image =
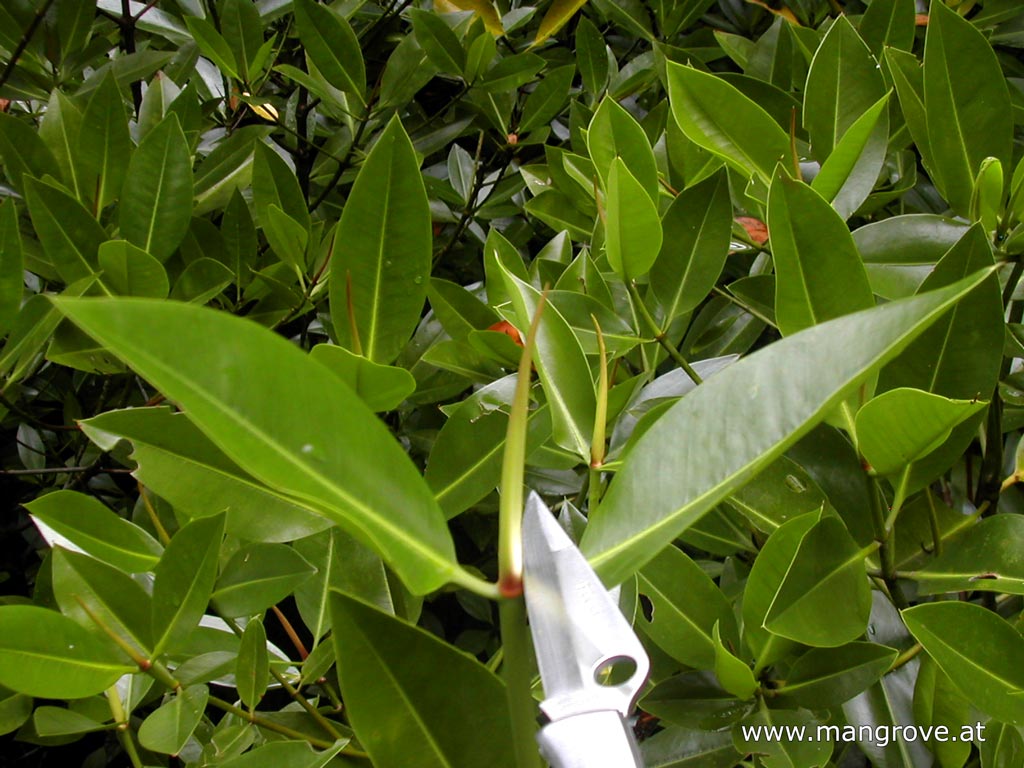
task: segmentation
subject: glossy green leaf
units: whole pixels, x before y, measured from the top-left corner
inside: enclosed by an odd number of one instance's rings
[[[195,16],[186,16],[184,20],[192,37],[202,53],[208,58],[220,69],[224,76],[237,79],[239,76],[232,50],[227,41],[209,20]]]
[[[828,504],[828,500],[813,478],[800,465],[783,455],[761,472],[752,480],[727,499],[726,503],[740,513],[757,529],[770,534],[790,519],[809,512],[820,511]]]
[[[577,66],[580,72],[584,87],[592,96],[599,96],[608,83],[609,68],[606,43],[603,36],[591,20],[582,15],[575,29],[575,43]]]
[[[231,618],[256,614],[283,600],[313,574],[314,568],[292,548],[283,544],[265,543],[253,543],[238,549],[222,568],[211,597],[220,613]]]
[[[724,723],[732,722],[750,711],[750,703],[738,700],[722,688],[712,672],[690,671],[669,678],[655,685],[641,700],[640,706],[643,710],[669,723],[702,730],[716,729]]]
[[[920,594],[931,594],[962,591],[988,591],[1009,594],[1024,594],[1024,517],[1013,514],[1000,514],[982,520],[946,546],[945,550],[914,575]]]
[[[825,516],[805,533],[764,619],[764,626],[771,632],[805,644],[820,647],[835,647],[854,640],[865,631],[870,610],[870,589],[865,569],[864,556],[838,517]],[[836,601],[835,595],[844,595],[843,602]]]
[[[193,422],[235,462],[254,477],[281,492],[298,499],[345,526],[381,553],[414,592],[429,592],[459,573],[451,539],[432,494],[388,431],[338,378],[285,340],[251,322],[214,311],[173,303],[127,299],[112,301],[60,301],[61,310],[186,410]],[[295,395],[283,400],[278,394],[286,389]]]
[[[60,176],[60,169],[54,156],[47,145],[29,123],[5,112],[0,112],[0,153],[7,178],[17,190],[24,192],[23,178],[26,174],[40,179],[48,175],[56,178]]]
[[[385,566],[379,557],[343,531],[335,527],[294,542],[295,551],[316,569],[314,576],[298,586],[295,591],[295,603],[314,640],[318,642],[331,627],[331,616],[329,610],[329,595],[332,590],[344,591],[393,614],[395,607],[390,590]]]
[[[812,152],[822,162],[832,153],[833,149],[856,121],[886,94],[881,72],[874,58],[846,16],[840,16],[831,26],[815,55],[808,73],[803,111],[803,122],[810,135]]]
[[[28,605],[0,605],[0,684],[11,690],[43,698],[80,698],[102,692],[123,675],[134,671],[134,666],[126,663],[126,657],[110,642],[85,629],[74,620],[52,610]]]
[[[930,749],[936,756],[940,767],[963,768],[971,751],[971,739],[963,737],[963,728],[972,729],[975,723],[969,723],[970,711],[969,703],[954,686],[946,674],[942,672],[931,658],[926,656],[922,659],[914,692],[914,718],[923,726],[931,725],[934,730],[945,728],[947,733],[956,735],[956,739],[940,739],[933,737],[928,739]]]
[[[532,44],[534,48],[554,34],[571,19],[574,15],[588,0],[553,0],[542,19]]]
[[[330,296],[335,332],[341,345],[363,354],[372,361],[387,364],[394,360],[417,326],[426,294],[426,283],[430,273],[432,243],[430,210],[415,151],[397,116],[388,124],[364,162],[343,210],[336,238],[345,245],[336,253],[331,267]],[[355,340],[348,322],[349,278],[351,282],[351,307],[359,339]]]
[[[955,601],[924,604],[902,611],[902,616],[909,630],[964,696],[979,709],[1003,721],[1019,725],[1024,722],[1024,672],[1016,662],[1024,652],[1024,639],[1015,628],[998,615],[976,604]]]
[[[993,233],[997,228],[1003,207],[1005,186],[1002,165],[998,159],[989,157],[982,161],[980,169],[974,182],[970,211],[971,220],[981,223],[987,233]]]
[[[605,97],[590,122],[587,133],[588,151],[602,182],[607,186],[610,173],[616,158],[620,159],[653,202],[657,204],[659,193],[658,172],[654,154],[642,127],[630,114],[611,97]]]
[[[410,13],[410,18],[417,41],[429,59],[439,71],[447,74],[459,76],[464,73],[466,62],[466,53],[457,35],[445,21],[435,12],[414,8]]]
[[[718,156],[747,177],[757,176],[766,185],[774,173],[776,164],[790,155],[789,138],[769,114],[733,86],[720,78],[693,68],[669,62],[667,66],[668,90],[673,116],[688,139]]]
[[[95,201],[95,208],[98,212],[120,195],[131,155],[134,148],[130,137],[127,114],[121,92],[112,74],[108,74],[100,83],[91,96],[83,114],[77,152],[82,162],[85,189]]]
[[[350,722],[375,766],[382,768],[474,768],[515,766],[504,687],[497,677],[478,662],[430,634],[341,593],[332,592],[331,605],[338,672]],[[416,744],[420,747],[410,753],[407,744]]]
[[[129,440],[133,447],[132,457],[138,465],[133,474],[145,485],[170,503],[181,513],[190,517],[203,517],[226,511],[226,532],[250,540],[270,542],[288,541],[312,534],[330,525],[329,521],[293,500],[261,484],[241,469],[182,414],[176,414],[166,408],[136,408],[108,412],[80,422],[82,429],[91,440],[105,450],[113,450],[120,439]]]
[[[938,3],[931,9],[925,44],[923,83],[925,112],[932,162],[933,180],[954,211],[966,216],[969,210],[974,177],[985,157],[995,157],[1008,167],[1011,158],[1012,112],[1006,82],[997,58],[989,43],[978,29],[943,3]]]
[[[814,710],[834,707],[850,699],[876,682],[889,668],[897,655],[897,650],[875,643],[857,641],[831,648],[812,648],[797,659],[787,675],[783,686],[776,691],[778,700],[789,706],[797,706]]]
[[[581,460],[589,461],[591,442],[596,404],[596,395],[589,364],[576,336],[554,306],[546,305],[543,310],[537,331],[535,361],[551,412],[553,438],[558,445],[576,454]],[[536,312],[541,296],[540,292],[507,271],[502,273],[521,328],[527,328]]]
[[[432,309],[449,336],[456,340],[465,340],[473,330],[484,330],[500,321],[499,315],[470,291],[454,282],[432,277],[428,285],[428,299]]]
[[[1024,737],[1020,733],[1019,729],[1009,724],[992,722],[986,728],[986,740],[978,744],[982,768],[1010,768],[1020,763],[1024,756]]]
[[[140,745],[153,752],[176,755],[180,752],[202,719],[209,695],[209,691],[206,685],[193,685],[179,690],[171,700],[149,715],[139,728],[138,735]]]
[[[150,627],[151,599],[141,585],[123,572],[92,557],[58,547],[54,549],[51,562],[54,595],[62,612],[90,631],[98,630],[98,620],[142,654],[148,654],[152,645]]]
[[[240,128],[221,141],[196,169],[194,179],[195,205],[192,215],[199,216],[227,205],[239,188],[249,185],[254,175],[254,148],[257,142],[269,133],[269,129],[260,125],[251,125]]]
[[[598,509],[593,513],[581,546],[608,584],[619,582],[643,564],[682,531],[781,454],[906,345],[989,275],[987,271],[955,286],[913,299],[889,304],[814,327],[769,346],[723,370],[663,414],[637,442]],[[720,404],[730,403],[725,420]],[[698,449],[691,436],[702,435]]]
[[[593,219],[574,207],[572,200],[557,190],[549,189],[526,202],[524,209],[527,213],[543,222],[557,232],[566,230],[575,241],[590,241],[594,224]]]
[[[280,260],[293,268],[300,275],[304,270],[306,259],[306,250],[309,238],[309,232],[300,223],[284,212],[276,204],[271,204],[263,209],[261,222],[263,226],[263,230],[268,242]]]
[[[885,160],[889,136],[887,111],[889,95],[887,93],[855,120],[836,143],[832,151],[811,183],[812,188],[829,201],[845,220],[856,212],[875,186]]]
[[[758,687],[758,683],[748,665],[734,655],[724,644],[719,635],[719,627],[716,621],[712,631],[712,638],[715,655],[714,668],[716,676],[724,689],[741,700],[752,699]]]
[[[714,669],[717,644],[711,630],[718,625],[725,637],[734,647],[739,644],[735,619],[727,599],[702,569],[680,550],[673,546],[668,546],[640,570],[638,587],[641,603],[646,598],[650,606],[649,610],[639,611],[636,620],[646,634],[663,650],[679,662],[698,669]]]
[[[884,393],[868,401],[858,412],[856,418],[856,431],[859,450],[874,470],[880,475],[890,475],[900,471],[937,448],[948,438],[953,428],[974,414],[987,408],[987,402],[981,401],[953,400],[912,388],[898,388]]]
[[[220,262],[211,258],[203,257],[191,262],[179,275],[171,290],[170,299],[177,301],[185,301],[201,305],[218,295],[230,285],[233,276],[229,269]]]
[[[526,99],[518,129],[520,133],[527,133],[548,125],[560,112],[568,99],[571,84],[575,74],[575,66],[570,64],[551,69]]]
[[[803,728],[807,734],[816,733],[818,722],[812,714],[805,710],[792,711],[762,708],[740,721],[740,727],[732,730],[734,747],[743,754],[756,754],[763,768],[797,768],[826,765],[833,749],[831,741],[827,739],[785,740],[775,740],[762,736],[758,738],[745,737],[744,725],[748,731],[757,728],[781,728],[784,734],[787,728],[797,729]]]
[[[776,270],[775,312],[780,330],[787,335],[828,320],[874,306],[874,299],[864,269],[849,231],[839,214],[810,187],[785,175],[779,170],[775,175],[769,193],[767,218]]]
[[[36,734],[45,738],[60,736],[77,735],[106,729],[103,723],[72,710],[53,706],[42,706],[37,708],[33,714],[33,724]]]
[[[236,669],[236,684],[239,696],[243,704],[251,709],[256,707],[266,691],[269,680],[269,657],[267,647],[267,636],[261,619],[253,618],[246,625],[241,638]]]
[[[662,228],[657,209],[642,187],[620,158],[616,157],[613,161],[607,181],[606,208],[606,253],[610,264],[615,271],[626,280],[633,280],[646,274],[657,257],[662,245]]]
[[[24,264],[22,241],[18,221],[18,215],[14,201],[10,200],[0,204],[0,336],[4,336],[11,328],[22,306],[24,276],[23,272]]]
[[[254,151],[252,173],[253,198],[256,216],[261,226],[266,227],[267,209],[272,205],[277,207],[306,230],[310,228],[310,217],[307,204],[294,172],[278,153],[262,142],[257,142]]]
[[[731,736],[728,731],[705,731],[674,726],[670,726],[643,741],[640,746],[645,765],[661,768],[733,768],[741,757],[734,747]]]
[[[41,357],[41,351],[61,322],[62,316],[46,296],[37,295],[29,298],[18,312],[0,357],[0,373],[6,377],[6,384],[17,382],[30,372]],[[79,296],[90,288],[96,278],[85,278],[67,287],[63,293],[67,296]]]
[[[177,115],[171,114],[147,135],[133,155],[128,167],[120,202],[119,219],[122,235],[130,242],[151,254],[160,261],[165,261],[175,250],[187,231],[191,215],[193,194],[192,167],[189,147],[178,121]]]
[[[170,288],[166,271],[159,261],[145,251],[124,240],[112,240],[100,244],[98,251],[98,262],[106,285],[117,295],[156,298],[167,298]]]
[[[184,643],[196,627],[206,610],[217,574],[219,553],[224,531],[224,514],[194,520],[177,532],[168,545],[154,571],[153,599],[151,620],[154,640],[154,655]]]
[[[346,93],[353,95],[361,104],[365,99],[366,77],[364,60],[358,41],[350,25],[339,13],[312,0],[295,0],[294,4],[296,28],[308,57],[331,85]]]
[[[460,403],[439,432],[427,463],[425,478],[446,516],[451,518],[466,510],[492,492],[499,484],[510,410],[515,387],[515,376],[507,376],[481,388]],[[547,408],[530,410],[528,421],[527,455],[550,436],[550,419]]]
[[[72,491],[61,490],[40,497],[25,506],[37,518],[58,534],[98,559],[130,573],[152,570],[161,556],[162,547],[141,528],[117,515],[91,496]]]
[[[44,117],[40,125],[38,135],[46,144],[55,158],[60,169],[60,179],[69,190],[81,201],[84,197],[79,173],[82,160],[78,153],[82,114],[78,106],[59,89],[54,89],[46,106]]]
[[[710,293],[724,266],[728,254],[732,219],[732,210],[727,173],[719,171],[707,179],[681,192],[665,212],[662,221],[663,240],[661,250],[650,272],[651,289],[664,308],[665,318],[669,321],[695,309]]]
[[[354,391],[373,412],[393,411],[410,395],[415,391],[416,383],[413,377],[406,369],[393,366],[375,363],[344,348],[333,345],[321,344],[314,347],[310,353],[310,357],[331,370]]]
[[[260,50],[264,43],[261,18],[258,8],[252,3],[245,0],[225,0],[219,10],[220,29],[233,54],[239,75],[244,82],[250,82],[258,74],[257,67],[260,55]]]
[[[861,38],[875,57],[880,58],[885,46],[910,51],[914,39],[915,19],[915,0],[891,0],[891,2],[871,3],[862,18],[858,30]]]
[[[27,176],[24,181],[26,201],[34,228],[44,251],[62,280],[68,284],[93,276],[97,260],[98,247],[108,238],[104,229],[78,201],[60,189]]]

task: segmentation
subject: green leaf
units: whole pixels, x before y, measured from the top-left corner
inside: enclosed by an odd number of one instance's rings
[[[596,395],[589,364],[577,338],[565,320],[553,305],[548,304],[543,310],[537,331],[535,362],[551,411],[553,435],[555,443],[577,455],[582,461],[589,461],[592,434],[596,409]],[[541,293],[503,268],[503,277],[521,328],[528,328],[535,313],[541,297]]]
[[[644,765],[662,768],[733,768],[742,757],[733,746],[732,737],[728,731],[705,731],[677,726],[668,726],[654,735],[645,739],[640,745]]]
[[[206,610],[217,574],[218,561],[224,530],[224,514],[193,520],[174,535],[154,571],[152,614],[152,626],[155,643],[154,656],[165,650],[183,645],[198,624]]]
[[[0,337],[5,336],[12,326],[21,308],[24,289],[24,261],[21,235],[19,229],[18,216],[15,201],[9,200],[0,204]]]
[[[300,275],[304,272],[306,260],[306,250],[309,238],[309,232],[300,223],[284,212],[276,204],[270,204],[263,210],[261,221],[264,233],[271,247],[282,262],[292,267]]]
[[[249,185],[254,175],[254,147],[269,133],[269,129],[261,125],[250,125],[238,129],[217,144],[213,150],[197,168],[194,177],[195,206],[192,215],[199,216],[228,205],[237,191]],[[250,253],[255,253],[255,245]]]
[[[668,91],[673,116],[688,139],[720,157],[746,177],[757,176],[765,185],[769,182],[779,161],[790,156],[789,138],[770,115],[736,88],[719,77],[668,61],[667,66]]]
[[[955,212],[968,215],[974,178],[986,156],[996,157],[1006,167],[1010,166],[1013,129],[1012,109],[1007,85],[996,55],[980,30],[943,3],[937,3],[931,9],[925,44],[923,84],[925,112],[932,162],[933,181]]]
[[[261,49],[264,43],[262,22],[258,8],[247,0],[225,0],[219,9],[220,29],[232,53],[239,74],[244,82],[249,83],[260,74],[257,66]]]
[[[540,23],[531,47],[535,47],[554,34],[571,19],[574,15],[588,0],[553,0]]]
[[[705,572],[684,553],[672,545],[664,549],[639,572],[638,588],[641,602],[649,601],[649,610],[639,611],[636,620],[646,634],[663,650],[679,662],[698,669],[711,669],[715,667],[716,643],[711,629],[719,625],[727,638],[735,647],[738,643],[738,634],[731,607],[723,594]]]
[[[613,161],[607,181],[606,210],[606,252],[610,264],[615,271],[626,280],[633,280],[646,274],[657,257],[662,245],[662,228],[657,209],[642,187],[620,158],[616,157]]]
[[[25,505],[31,514],[57,533],[96,558],[128,573],[139,573],[151,570],[161,558],[162,547],[141,528],[115,514],[93,497],[72,491],[60,490],[40,497]]]
[[[606,42],[603,36],[591,20],[582,15],[576,27],[575,35],[576,59],[584,87],[593,96],[599,96],[608,83],[609,68]]]
[[[390,364],[405,345],[419,322],[431,266],[432,239],[430,209],[415,151],[399,119],[395,117],[389,123],[363,163],[343,210],[337,233],[338,242],[345,244],[334,256],[330,286],[330,301],[335,329],[340,344],[378,363]],[[354,315],[359,340],[354,339],[349,323],[349,278],[351,282],[351,311]]]
[[[911,49],[914,38],[915,24],[915,0],[892,0],[891,2],[871,3],[861,19],[858,30],[862,39],[876,58],[880,58],[886,46],[907,51]]]
[[[723,269],[728,254],[732,222],[732,210],[727,173],[723,170],[680,193],[665,212],[661,222],[663,234],[661,250],[650,272],[650,287],[664,308],[664,321],[668,322],[695,309],[710,293]]]
[[[863,266],[849,231],[840,215],[810,187],[787,176],[779,169],[774,177],[769,193],[767,220],[776,270],[775,312],[780,330],[787,335],[828,320],[874,306],[874,298]]]
[[[753,697],[759,685],[748,665],[738,658],[725,646],[720,637],[718,622],[713,625],[712,636],[715,655],[714,668],[716,676],[724,689],[741,700],[747,700]]]
[[[854,121],[838,141],[811,184],[812,188],[832,204],[842,218],[847,219],[856,212],[872,191],[877,181],[885,160],[889,135],[887,108],[890,94],[886,94]]]
[[[733,742],[736,749],[744,754],[755,754],[763,768],[802,768],[806,766],[826,766],[833,749],[830,739],[774,740],[763,735],[766,729],[777,728],[786,734],[786,729],[804,729],[807,734],[815,733],[819,723],[811,713],[805,710],[790,711],[762,708],[739,722],[732,730]],[[758,734],[759,738],[745,735],[752,732]]]
[[[277,153],[263,142],[257,142],[254,151],[252,181],[254,206],[259,224],[265,228],[268,217],[267,209],[272,205],[277,207],[306,230],[310,230],[310,216],[307,204],[294,171]]]
[[[473,330],[485,330],[501,320],[500,316],[470,291],[455,283],[432,276],[428,285],[428,298],[431,308],[449,336],[456,340],[465,340]]]
[[[824,509],[828,504],[828,500],[813,478],[798,463],[783,455],[761,472],[752,480],[727,499],[726,503],[739,512],[757,529],[770,534],[787,521],[799,515]]]
[[[924,604],[904,610],[901,615],[909,630],[963,695],[979,709],[1000,720],[1018,725],[1024,724],[1024,671],[1017,662],[1024,653],[1024,639],[1017,630],[998,615],[976,604],[955,601]]]
[[[542,127],[546,127],[553,119],[557,117],[568,99],[571,84],[575,74],[575,65],[570,64],[551,69],[530,94],[525,101],[517,131],[524,134]]]
[[[222,569],[211,597],[220,613],[231,618],[256,614],[283,600],[312,575],[314,568],[292,548],[283,544],[265,543],[255,543],[240,547]]]
[[[241,638],[236,668],[236,684],[239,696],[243,704],[254,710],[266,691],[269,680],[269,656],[267,648],[267,637],[262,621],[258,618],[253,618],[246,625]]]
[[[171,291],[170,298],[176,301],[186,301],[197,304],[204,304],[211,299],[217,296],[231,283],[233,276],[229,269],[220,262],[206,257],[201,257],[190,263],[179,275]]]
[[[106,729],[105,724],[70,709],[52,706],[42,706],[37,708],[33,714],[33,724],[36,735],[45,738],[60,736],[77,735]]]
[[[124,240],[112,240],[100,244],[98,251],[98,261],[105,281],[110,290],[119,295],[155,298],[166,298],[170,289],[166,271],[160,262],[148,253]]]
[[[1021,546],[1024,536],[1024,517],[1014,514],[1000,514],[982,520],[946,546],[944,552],[915,574],[915,581],[921,595],[963,591],[982,591],[1009,594],[1024,594],[1024,551]]]
[[[82,114],[78,107],[60,89],[53,89],[38,134],[48,146],[56,160],[61,172],[60,177],[68,189],[72,191],[78,200],[84,199],[79,172],[79,166],[82,161],[78,151]]]
[[[414,592],[426,593],[460,575],[450,535],[432,494],[385,427],[337,377],[284,339],[254,323],[216,311],[169,302],[134,299],[71,302],[60,299],[60,307],[73,321],[128,363],[186,411],[193,422],[236,463],[258,480],[339,522],[381,554]]]
[[[295,541],[295,550],[316,569],[315,575],[295,589],[295,602],[302,618],[315,641],[319,642],[331,627],[331,617],[329,609],[329,595],[332,590],[343,591],[392,614],[395,608],[384,563],[377,555],[337,527]]]
[[[285,740],[267,743],[221,764],[222,768],[323,768],[332,762],[334,757],[347,745],[349,739],[341,739],[335,745],[324,750],[316,751],[307,742],[297,740],[293,741]]]
[[[466,63],[466,53],[457,35],[445,21],[435,12],[413,8],[409,15],[417,41],[429,59],[440,72],[452,75],[460,76],[464,74]]]
[[[311,0],[295,0],[294,5],[296,29],[308,57],[323,76],[332,86],[356,97],[360,104],[365,103],[366,74],[364,61],[358,39],[346,19],[329,8]]]
[[[214,63],[225,77],[239,79],[239,74],[235,64],[235,58],[231,48],[226,39],[221,35],[210,21],[196,16],[186,16],[184,20],[192,37],[202,53]]]
[[[603,185],[607,187],[614,160],[618,158],[625,164],[631,174],[642,187],[652,202],[657,204],[659,197],[658,172],[655,157],[642,127],[632,116],[611,97],[605,97],[591,119],[587,132],[588,151]]]
[[[934,728],[945,727],[950,734],[960,734],[957,738],[940,740],[934,737],[927,739],[929,747],[936,756],[941,767],[963,768],[971,751],[971,738],[963,738],[963,728],[972,729],[974,724],[969,724],[970,704],[929,656],[922,659],[915,688],[913,703],[915,720],[923,726],[930,725]]]
[[[0,605],[0,684],[13,691],[48,699],[81,698],[104,691],[123,675],[135,671],[134,665],[125,664],[124,656],[108,641],[102,640],[70,618],[44,608],[26,605]]]
[[[87,436],[104,450],[113,450],[120,439],[130,440],[133,447],[132,457],[138,465],[133,474],[139,481],[173,505],[177,511],[190,517],[208,516],[227,510],[226,531],[247,540],[271,542],[289,541],[323,530],[330,522],[291,499],[260,484],[230,459],[182,414],[161,407],[127,409],[108,412],[79,423]]]
[[[34,228],[44,251],[62,280],[68,285],[82,279],[94,276],[98,248],[107,238],[105,230],[78,201],[60,189],[30,177],[24,177],[25,197]]]
[[[803,122],[810,135],[812,152],[822,163],[832,153],[833,149],[856,121],[885,95],[885,88],[880,68],[864,42],[845,16],[840,16],[830,27],[815,55],[808,73],[803,111]]]
[[[858,412],[856,418],[856,430],[858,447],[865,459],[879,475],[893,475],[937,448],[948,438],[953,428],[988,406],[984,401],[953,400],[912,388],[898,388],[884,393],[868,401]]]
[[[775,692],[778,700],[788,706],[817,710],[838,706],[860,693],[876,682],[889,668],[897,655],[897,650],[875,643],[857,641],[833,648],[813,648],[798,658],[791,668],[782,687]]]
[[[871,375],[990,274],[988,270],[957,285],[918,298],[896,302],[807,329],[800,334],[785,338],[721,371],[665,412],[633,447],[600,507],[593,513],[581,546],[607,583],[618,583],[649,560],[666,544],[785,451]],[[723,419],[723,403],[728,403],[727,418]],[[701,435],[698,447],[692,436]]]
[[[95,200],[95,210],[101,211],[121,193],[130,158],[134,149],[129,132],[128,119],[121,92],[113,75],[109,73],[102,80],[91,96],[84,112],[79,136],[77,153],[81,160],[85,188]]]
[[[114,631],[141,654],[148,655],[152,646],[150,627],[151,600],[148,594],[138,582],[123,572],[92,557],[58,547],[53,550],[51,563],[54,595],[62,612],[89,630],[96,631],[98,621]]]
[[[557,190],[549,189],[526,202],[524,208],[527,213],[543,222],[556,231],[567,231],[574,240],[588,242],[591,238],[594,226],[592,218],[580,212],[573,204],[572,200]]]
[[[130,161],[121,196],[119,215],[121,231],[125,239],[149,253],[163,262],[175,251],[188,229],[191,216],[193,195],[192,166],[189,147],[176,116],[173,112],[151,131],[141,143]]]
[[[483,768],[487,766],[502,768],[515,766],[504,687],[497,677],[478,662],[422,629],[416,628],[342,593],[332,592],[330,605],[339,678],[350,722],[374,765],[380,768]],[[408,744],[417,744],[418,748],[410,753]]]
[[[870,611],[871,597],[864,561],[865,556],[838,517],[825,516],[804,534],[764,619],[764,625],[770,632],[804,644],[820,647],[835,647],[854,640],[865,631]],[[835,600],[837,595],[844,596],[842,601]]]
[[[181,751],[202,719],[210,692],[206,685],[200,684],[180,689],[172,699],[148,716],[139,728],[138,735],[139,743],[148,750],[159,753],[175,755]]]
[[[342,347],[325,344],[318,344],[311,350],[310,357],[330,369],[350,387],[374,413],[394,410],[415,391],[416,385],[415,379],[406,369],[393,366],[375,363]]]
[[[459,404],[439,432],[427,463],[425,478],[446,516],[451,518],[466,510],[492,492],[500,484],[501,466],[516,376],[504,377],[478,390]],[[546,407],[530,410],[528,421],[527,455],[550,436],[550,420]]]
[[[42,179],[48,175],[55,178],[60,177],[60,168],[54,155],[29,122],[2,111],[0,115],[0,157],[3,161],[6,177],[15,189],[24,193],[23,177],[27,175]]]

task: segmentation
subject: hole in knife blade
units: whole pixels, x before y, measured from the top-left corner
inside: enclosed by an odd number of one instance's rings
[[[633,658],[626,656],[615,656],[603,660],[594,668],[594,681],[603,686],[612,687],[620,685],[631,679],[637,673],[637,663]]]

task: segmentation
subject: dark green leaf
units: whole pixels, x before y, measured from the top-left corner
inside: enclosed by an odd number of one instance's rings
[[[1010,594],[1024,594],[1024,549],[1021,545],[1024,540],[1024,517],[1013,514],[1001,514],[982,520],[948,545],[945,551],[916,573],[916,583],[921,594],[932,594],[962,591],[989,591]]]
[[[880,58],[885,46],[909,51],[914,39],[915,17],[915,0],[892,0],[891,2],[871,3],[861,20],[858,31],[874,57]]]
[[[219,33],[211,22],[198,16],[185,16],[185,21],[189,31],[203,55],[210,59],[221,71],[224,76],[237,79],[239,76],[232,50],[226,39]]]
[[[23,178],[26,174],[40,179],[48,175],[57,178],[60,174],[60,169],[54,156],[46,144],[28,122],[5,112],[0,112],[0,157],[3,161],[7,178],[17,190],[24,191]]]
[[[525,101],[518,131],[524,134],[547,125],[560,113],[568,98],[570,88],[575,72],[575,66],[570,64],[550,70]]]
[[[312,575],[314,568],[292,548],[283,544],[265,543],[254,543],[243,547],[236,551],[222,569],[211,597],[220,613],[231,618],[256,614],[283,600],[298,586]]]
[[[897,655],[897,650],[882,645],[860,641],[832,648],[813,648],[798,658],[791,668],[781,689],[776,692],[779,700],[789,706],[797,706],[815,710],[833,707],[843,703],[875,683],[889,668]]]
[[[45,253],[64,282],[68,284],[93,276],[99,245],[108,239],[105,230],[78,201],[60,189],[26,176],[25,181],[25,197],[35,230]]]
[[[81,157],[85,189],[95,201],[95,210],[100,211],[121,193],[133,148],[129,132],[128,119],[120,89],[112,74],[108,74],[93,93],[83,115],[77,153]]]
[[[236,683],[239,696],[243,704],[251,709],[256,707],[266,691],[269,680],[269,659],[266,633],[262,622],[258,617],[247,622],[241,638],[236,670]]]
[[[613,160],[607,180],[606,207],[606,254],[613,269],[626,280],[633,280],[646,274],[657,257],[662,245],[662,227],[655,204],[621,159],[617,157]]]
[[[459,76],[463,75],[466,63],[466,53],[457,35],[436,12],[418,9],[413,9],[410,13],[410,18],[417,41],[431,62],[442,73]]]
[[[358,39],[346,19],[330,8],[311,0],[294,0],[296,28],[308,57],[323,76],[332,86],[352,95],[362,104],[365,99],[366,75],[364,62]]]
[[[98,262],[106,284],[117,295],[157,298],[166,298],[170,289],[166,271],[159,261],[145,251],[124,240],[112,240],[101,244],[98,250]]]
[[[22,306],[24,276],[23,272],[24,264],[21,235],[19,230],[18,215],[15,202],[9,199],[0,205],[0,337],[5,336],[12,326]]]
[[[209,695],[209,691],[206,685],[193,685],[179,690],[173,698],[147,717],[139,728],[138,735],[140,744],[147,749],[156,752],[175,755],[180,752],[202,719]]]
[[[294,172],[278,153],[261,141],[255,145],[252,173],[252,181],[254,205],[258,221],[261,226],[266,227],[267,209],[272,205],[277,207],[306,230],[310,229],[310,217],[307,204]]]

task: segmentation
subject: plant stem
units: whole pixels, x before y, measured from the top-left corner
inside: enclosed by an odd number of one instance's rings
[[[264,729],[279,733],[293,739],[304,741],[318,748],[325,749],[333,746],[334,742],[332,742],[317,738],[273,721],[264,719],[253,713],[247,711],[217,697],[211,695],[208,699],[209,704],[223,711],[236,716],[245,721]]]
[[[919,642],[915,644],[898,655],[886,673],[887,674],[896,670],[905,665],[915,657],[923,650],[923,646]]]
[[[3,72],[0,76],[0,89],[4,86],[14,70],[18,61],[26,49],[40,24],[55,0],[44,0],[36,12],[11,55]]]
[[[130,728],[129,718],[124,709],[117,687],[113,684],[105,693],[116,727],[118,738],[133,768],[143,768],[143,764],[138,753]]]
[[[499,612],[503,651],[502,672],[509,704],[516,768],[537,768],[539,761],[538,752],[534,737],[536,726],[536,707],[531,691],[532,670],[528,662],[530,649],[527,633],[525,602],[523,596],[499,601]]]
[[[898,608],[903,608],[909,606],[898,583],[895,567],[895,553],[891,535],[891,529],[887,529],[882,502],[882,491],[876,478],[869,478],[869,491],[871,498],[871,509],[875,538],[879,545],[879,552],[882,578],[889,592],[894,605]]]
[[[659,328],[639,293],[635,282],[628,280],[627,285],[631,296],[642,318],[654,335],[654,340],[658,342],[676,364],[685,371],[694,383],[698,385],[702,383],[702,379],[676,348],[666,339],[666,333]]]

